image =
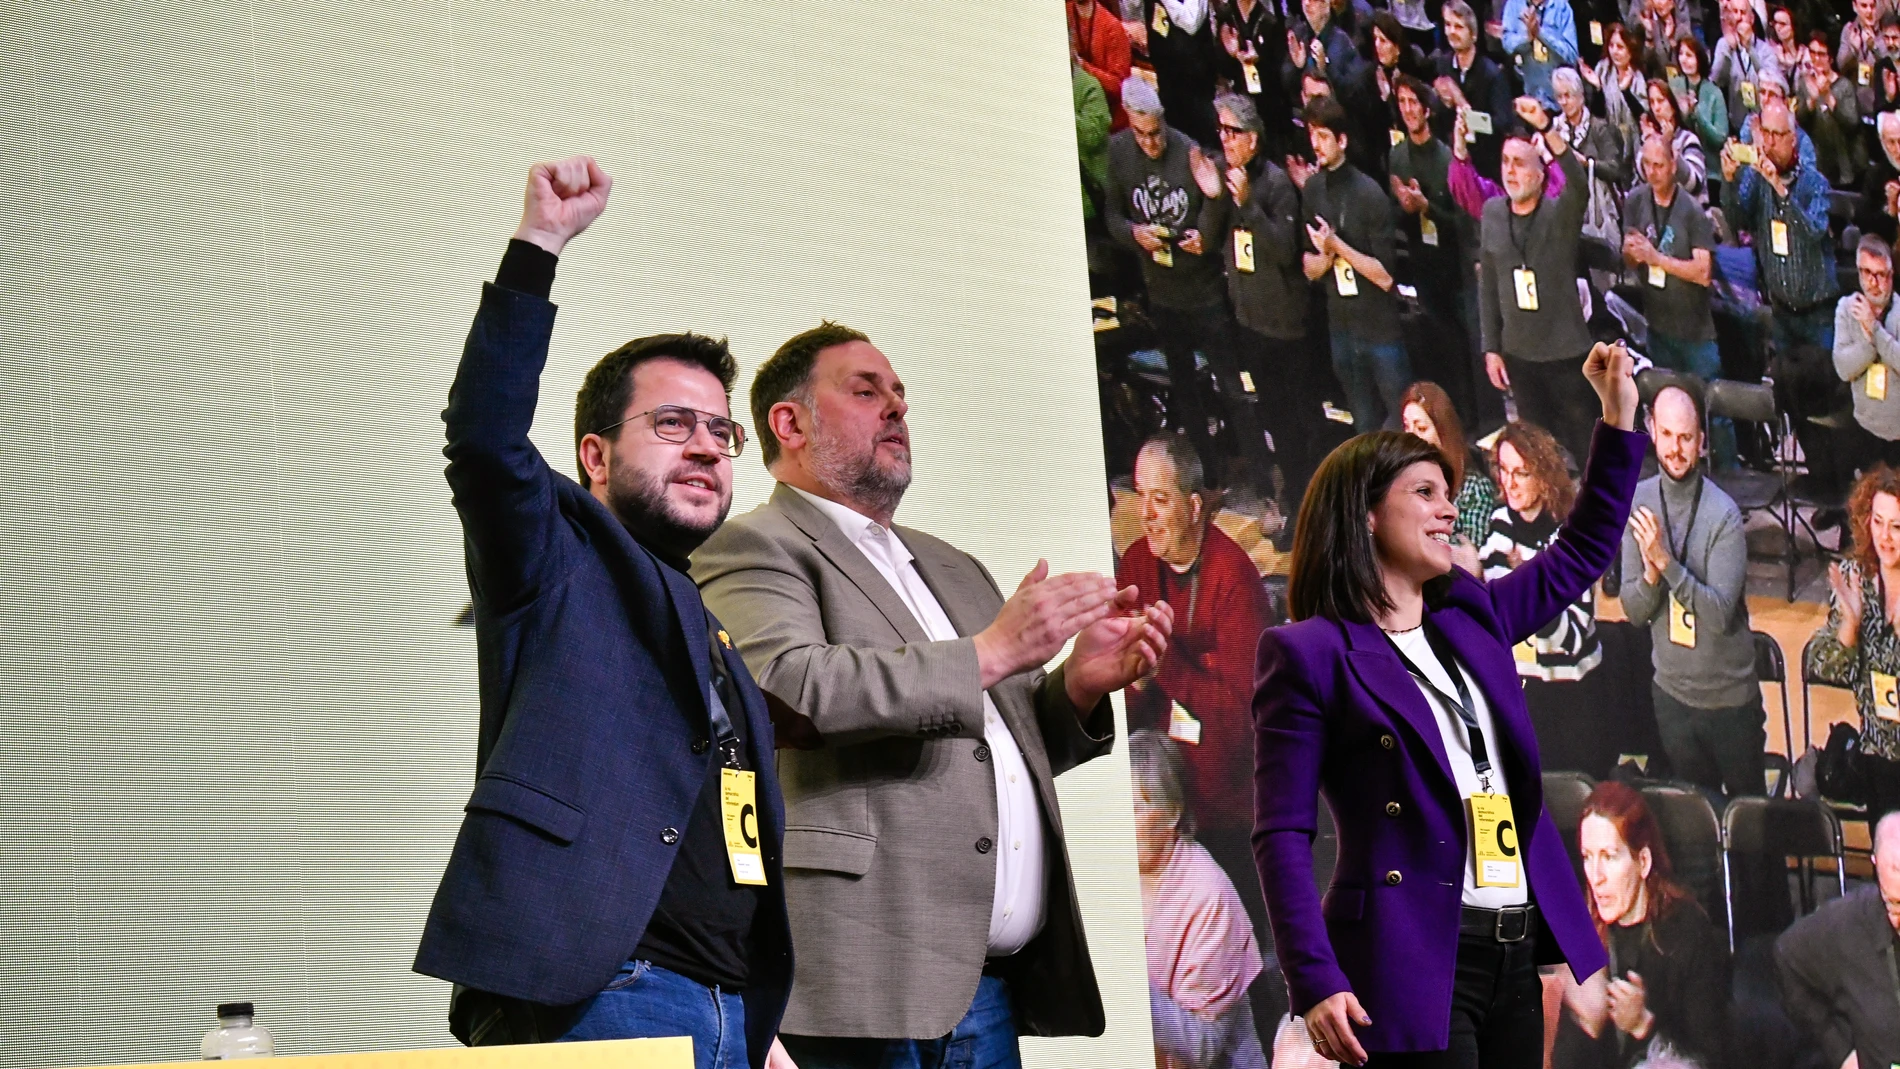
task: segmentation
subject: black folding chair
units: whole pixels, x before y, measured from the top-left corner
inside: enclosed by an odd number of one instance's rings
[[[1804,915],[1816,909],[1813,859],[1830,856],[1835,862],[1838,894],[1846,895],[1845,848],[1841,822],[1831,809],[1816,801],[1739,797],[1729,802],[1722,819],[1722,876],[1730,950],[1736,950],[1737,938],[1732,854],[1758,856],[1785,864],[1788,857],[1798,859],[1800,882],[1800,912]]]
[[[1772,387],[1765,383],[1717,379],[1709,386],[1707,407],[1709,418],[1724,417],[1738,424],[1761,425],[1775,444],[1776,473],[1772,475],[1747,469],[1717,474],[1711,478],[1734,500],[1745,515],[1752,511],[1767,511],[1774,517],[1784,536],[1783,549],[1779,558],[1786,572],[1786,598],[1792,603],[1795,586],[1798,557],[1796,534],[1798,528],[1806,528],[1812,540],[1815,534],[1798,512],[1796,498],[1791,489],[1794,461],[1790,428],[1784,415],[1777,408]]]
[[[1778,642],[1771,634],[1754,629],[1751,633],[1754,646],[1756,674],[1759,682],[1776,684],[1780,695],[1784,725],[1784,752],[1788,755],[1783,764],[1791,764],[1795,754],[1792,732],[1792,719],[1785,656]],[[1782,768],[1775,789],[1769,793],[1777,797],[1787,796],[1788,769]]]
[[[1813,636],[1804,644],[1801,661],[1802,699],[1805,747],[1814,747],[1812,705],[1812,688],[1819,687],[1839,690],[1853,697],[1852,688],[1813,675],[1809,668],[1810,661],[1809,652],[1815,641]],[[1822,801],[1837,820],[1867,822],[1867,814],[1864,808],[1846,803],[1824,798]],[[1855,847],[1851,852],[1858,856],[1871,856],[1871,850],[1865,851]]]
[[[1566,852],[1578,874],[1579,882],[1583,882],[1582,862],[1579,845],[1579,825],[1583,805],[1597,783],[1590,775],[1579,771],[1544,771],[1542,777],[1545,806],[1558,830]]]
[[[1699,788],[1687,784],[1654,783],[1642,786],[1641,791],[1659,826],[1678,881],[1693,891],[1712,920],[1721,915],[1721,923],[1726,923],[1727,903],[1723,884],[1722,827],[1708,798]]]

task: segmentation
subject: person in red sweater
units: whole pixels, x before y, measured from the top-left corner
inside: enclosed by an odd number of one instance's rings
[[[1212,523],[1206,507],[1203,466],[1192,444],[1182,435],[1163,434],[1150,439],[1138,453],[1133,477],[1141,506],[1144,537],[1131,544],[1117,564],[1117,586],[1137,586],[1143,607],[1165,600],[1174,611],[1175,629],[1169,652],[1154,673],[1126,691],[1130,728],[1150,727],[1173,738],[1183,754],[1187,773],[1187,794],[1198,838],[1233,880],[1251,914],[1261,914],[1263,906],[1249,840],[1252,817],[1252,725],[1250,709],[1256,644],[1270,617],[1266,593],[1257,569],[1239,545]]]
[[[1095,0],[1065,0],[1072,50],[1077,62],[1101,83],[1109,103],[1112,116],[1111,132],[1121,131],[1129,123],[1120,101],[1122,84],[1132,71],[1131,48],[1127,34],[1116,11]]]

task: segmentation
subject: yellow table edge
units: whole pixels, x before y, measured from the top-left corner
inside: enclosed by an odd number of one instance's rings
[[[467,1048],[457,1047],[418,1050],[310,1055],[272,1058],[260,1065],[289,1063],[296,1069],[555,1069],[692,1069],[694,1062],[691,1038],[681,1037]],[[184,1061],[113,1066],[108,1069],[156,1069],[191,1064]]]

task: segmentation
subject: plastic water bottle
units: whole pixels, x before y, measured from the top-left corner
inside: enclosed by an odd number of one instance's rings
[[[223,1003],[216,1008],[220,1026],[206,1033],[201,1044],[201,1053],[204,1060],[220,1060],[271,1057],[274,1053],[274,1044],[270,1032],[254,1023],[254,1006],[251,1002]]]

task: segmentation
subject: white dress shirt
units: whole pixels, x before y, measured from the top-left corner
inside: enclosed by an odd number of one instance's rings
[[[1396,646],[1432,682],[1432,688],[1418,682],[1419,689],[1434,712],[1455,783],[1462,799],[1481,792],[1469,735],[1462,718],[1434,689],[1449,695],[1458,694],[1455,685],[1432,650],[1422,626],[1403,632],[1387,632]],[[1518,884],[1513,887],[1477,887],[1475,853],[1471,845],[1472,831],[1468,814],[1466,822],[1463,904],[1490,909],[1522,905],[1528,901],[1525,864],[1518,865]],[[1491,785],[1494,792],[1508,794],[1509,790],[1499,757],[1500,745],[1492,713],[1481,689],[1462,663],[1457,666],[1471,695],[1475,712],[1491,763]]]
[[[998,826],[994,839],[996,862],[995,885],[988,937],[988,956],[999,957],[1018,952],[1042,928],[1045,911],[1045,851],[1042,818],[1035,789],[1019,746],[987,692],[983,695],[986,743],[989,748],[997,798]],[[845,505],[790,487],[828,517],[889,583],[931,641],[953,641],[961,637],[914,565],[914,556],[895,533]]]

